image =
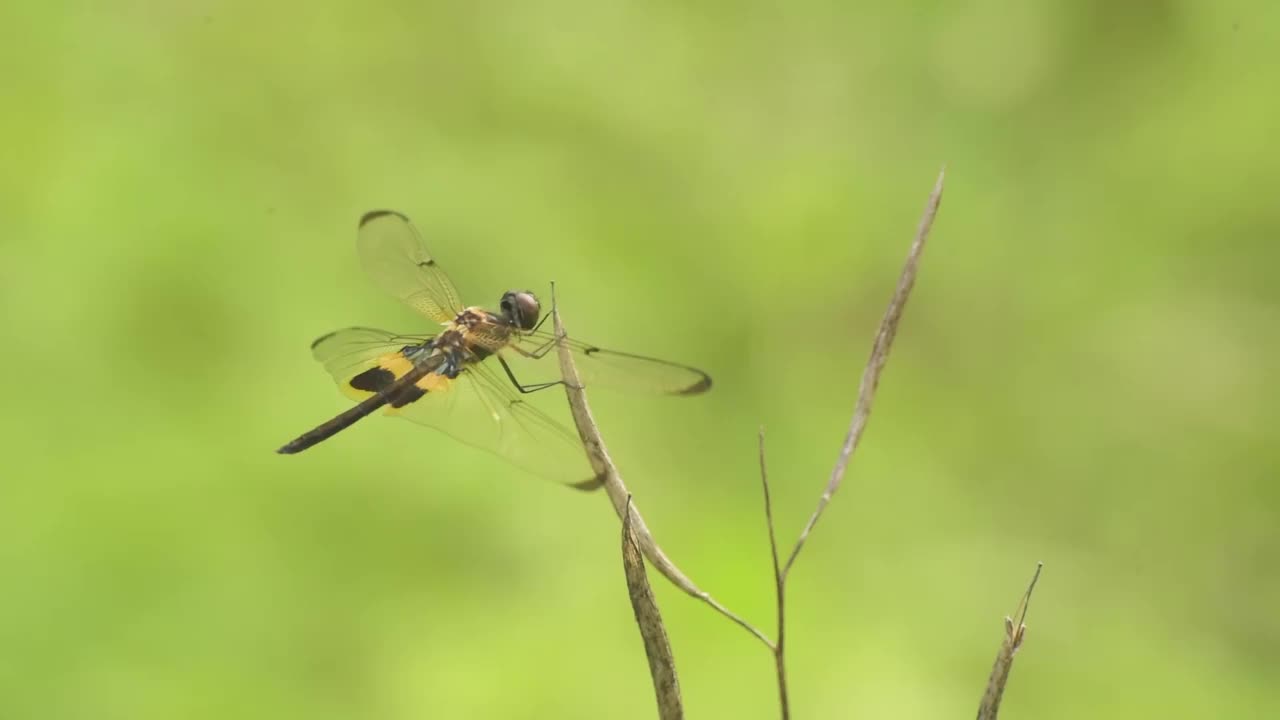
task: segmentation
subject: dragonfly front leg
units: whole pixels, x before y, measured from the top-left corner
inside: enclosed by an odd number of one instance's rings
[[[508,347],[521,355],[534,359],[542,359],[550,350],[556,346],[556,339],[553,337],[532,350],[527,350],[514,344],[509,345]],[[543,316],[528,334],[532,335],[538,331],[550,315],[548,314]]]
[[[519,392],[525,394],[543,390],[560,385],[569,385],[563,379],[555,381],[531,384],[527,385],[522,384],[516,377],[510,366],[502,356],[498,354],[497,358],[505,373],[509,379]],[[526,351],[520,351],[525,355],[530,356]]]
[[[507,345],[508,348],[526,357],[534,359],[541,359],[552,349],[557,346],[556,339],[553,337],[542,344],[531,350],[524,349],[515,344]]]

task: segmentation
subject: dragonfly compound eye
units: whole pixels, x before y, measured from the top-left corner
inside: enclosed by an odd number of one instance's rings
[[[525,330],[530,330],[535,327],[540,315],[540,304],[536,297],[529,291],[510,291],[503,298],[501,309],[516,325]]]

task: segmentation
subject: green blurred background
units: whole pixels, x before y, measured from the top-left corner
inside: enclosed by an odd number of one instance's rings
[[[1037,561],[1047,564],[1003,711],[1008,718],[1280,716],[1280,449],[1275,441],[1278,332],[1280,5],[1264,1],[853,3],[463,3],[19,2],[4,5],[0,274],[6,403],[0,418],[0,718],[653,718],[653,697],[620,570],[616,522],[604,499],[541,482],[413,424],[377,418],[304,455],[281,458],[273,449],[346,405],[307,349],[317,334],[355,323],[416,332],[425,323],[368,284],[355,260],[354,221],[367,208],[394,207],[415,217],[468,299],[488,304],[505,288],[557,284],[573,335],[705,366],[717,380],[708,397],[674,400],[593,394],[600,422],[660,543],[705,589],[772,632],[772,586],[755,462],[755,428],[767,426],[779,533],[789,542],[813,507],[843,436],[862,363],[937,170],[948,164],[947,196],[861,453],[792,576],[789,666],[795,717],[971,717],[1002,630]],[[658,584],[690,717],[777,717],[770,657],[751,637],[665,584]]]

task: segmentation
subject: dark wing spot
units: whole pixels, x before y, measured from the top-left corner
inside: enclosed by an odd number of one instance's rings
[[[407,217],[401,213],[391,210],[374,210],[365,213],[359,220],[358,227],[362,227],[372,221],[387,215],[394,215],[407,223],[409,221]]]
[[[607,476],[602,474],[586,480],[569,484],[569,487],[579,490],[588,492],[598,489],[604,485]]]
[[[351,378],[349,385],[355,389],[374,393],[379,392],[391,384],[396,379],[393,372],[383,367],[373,367]]]
[[[430,267],[435,266],[436,263],[434,259],[429,259],[418,263],[418,267]]]
[[[393,372],[385,368],[376,367],[365,371],[355,376],[349,381],[349,385],[354,389],[375,393],[382,392],[394,383],[396,378]],[[414,384],[410,384],[395,391],[388,396],[388,404],[395,408],[399,408],[409,404],[421,398],[427,392]]]
[[[712,380],[710,376],[703,373],[702,379],[692,385],[678,391],[676,394],[683,396],[700,394],[710,389],[712,385]]]
[[[336,335],[339,331],[332,331],[316,339],[311,343],[310,348],[314,350],[318,345]]]
[[[588,347],[583,350],[583,355],[589,356],[601,350],[601,348],[597,347]]]

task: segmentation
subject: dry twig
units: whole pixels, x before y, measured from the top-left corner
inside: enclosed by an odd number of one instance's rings
[[[841,484],[851,457],[864,432],[881,375],[898,328],[898,324],[915,281],[920,258],[942,198],[945,174],[945,168],[940,171],[920,222],[896,289],[879,327],[870,356],[861,379],[852,419],[847,435],[829,480],[814,511],[801,533],[783,569],[784,580],[792,567],[812,530]]]
[[[760,427],[758,434],[759,461],[769,539],[775,583],[776,597],[777,638],[772,649],[774,656],[782,719],[789,720],[789,704],[786,680],[785,663],[785,580],[780,567],[767,471],[764,428]]]
[[[644,644],[657,701],[660,720],[680,720],[683,716],[681,696],[672,652],[660,612],[648,581],[643,559],[630,525],[631,514],[627,513],[623,520],[621,545],[624,570],[631,603]]]
[[[704,602],[751,633],[771,650],[774,656],[783,720],[790,718],[785,669],[785,588],[789,573],[818,520],[840,486],[852,456],[864,432],[881,376],[907,300],[914,285],[921,254],[941,202],[945,169],[938,176],[915,235],[894,294],[880,324],[869,359],[861,379],[850,426],[832,473],[815,509],[800,534],[785,564],[780,565],[766,468],[763,427],[759,434],[759,457],[775,582],[778,626],[776,642],[713,599],[683,574],[656,544],[610,458],[590,410],[582,384],[568,348],[562,344],[557,347],[561,372],[574,421],[597,480],[583,487],[602,484],[623,524],[623,547],[633,605],[645,642],[661,710],[664,687],[669,687],[675,696],[675,712],[679,712],[679,692],[670,652],[655,604],[642,615],[636,589],[632,584],[637,569],[632,560],[636,548],[674,585]],[[555,302],[553,286],[552,312],[557,339],[566,336]],[[651,638],[645,624],[655,622],[661,637]],[[1021,641],[1020,629],[1008,659]],[[639,563],[639,579],[643,580],[643,563]],[[998,707],[999,692],[993,700]]]
[[[1032,593],[1039,578],[1043,563],[1038,563],[1034,575],[1015,612],[1018,618],[1016,626],[1012,617],[1006,616],[1004,620],[1005,635],[990,675],[977,715],[977,720],[996,720],[1004,691],[1015,655],[1022,645],[1026,632],[1025,621]]]
[[[862,375],[851,422],[845,440],[826,486],[815,509],[800,534],[784,566],[779,568],[777,548],[765,461],[763,428],[759,434],[760,467],[774,570],[777,612],[777,641],[771,648],[774,655],[782,719],[786,720],[790,717],[785,668],[785,592],[787,578],[808,537],[842,482],[852,455],[864,433],[880,378],[897,331],[898,325],[916,278],[921,255],[941,202],[945,175],[945,167],[939,174],[928,200],[893,296],[879,326],[868,361]]]
[[[591,413],[581,380],[567,346],[561,342],[557,348],[561,374],[574,421],[595,475],[602,479],[603,486],[619,518],[629,522],[643,556],[667,579],[686,593],[702,601],[749,632],[772,650],[774,644],[763,633],[721,604],[708,593],[695,585],[667,556],[653,538],[609,454]],[[566,337],[552,287],[552,315],[557,338]]]

